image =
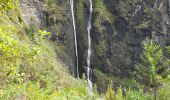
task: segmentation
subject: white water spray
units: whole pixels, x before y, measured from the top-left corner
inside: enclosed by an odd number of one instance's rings
[[[90,33],[92,25],[91,27],[92,14],[93,10],[93,5],[92,0],[88,0],[90,1],[90,16],[89,17],[87,29],[88,33],[88,49],[87,62],[87,78],[90,89],[92,90],[92,80],[91,82],[92,75],[92,71],[90,66],[91,62],[90,63],[91,59],[91,38],[90,34],[92,33]]]
[[[77,77],[79,80],[79,75],[78,62],[78,56],[77,43],[76,29],[75,21],[74,10],[74,0],[70,0],[71,9],[72,15],[73,26],[74,32],[75,46],[76,60],[76,71]]]

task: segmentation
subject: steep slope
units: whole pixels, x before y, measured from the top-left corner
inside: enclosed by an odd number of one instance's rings
[[[54,41],[59,43],[64,50],[64,53],[60,53],[60,57],[69,67],[72,74],[76,74],[74,72],[75,69],[74,66],[76,58],[75,60],[75,53],[74,38],[72,22],[71,15],[70,5],[69,0],[63,0],[65,1],[57,0],[20,0],[21,9],[23,16],[24,22],[34,28],[39,28],[43,29],[52,33],[50,37],[49,38]]]
[[[68,98],[72,99],[83,100],[88,97],[89,99],[93,96],[87,92],[86,83],[84,80],[78,80],[73,77],[69,72],[69,67],[65,64],[62,61],[61,55],[62,51],[63,53],[61,44],[59,44],[48,39],[50,35],[49,32],[38,29],[38,27],[33,27],[28,24],[25,24],[26,20],[23,18],[19,2],[18,0],[14,0],[12,1],[0,2],[0,60],[0,100],[46,100],[64,100]]]
[[[75,82],[77,81],[70,75],[68,71],[68,67],[63,63],[62,62],[59,57],[59,52],[62,52],[62,49],[60,49],[56,46],[60,46],[56,43],[50,41],[45,38],[51,33],[48,32],[36,29],[32,30],[32,28],[24,23],[24,20],[22,16],[22,11],[21,13],[19,2],[16,0],[15,3],[11,2],[10,5],[6,5],[10,7],[10,8],[6,10],[2,9],[0,15],[1,13],[0,19],[1,45],[0,44],[1,64],[2,68],[1,71],[5,73],[2,73],[2,75],[8,74],[7,75],[6,77],[12,78],[11,82],[14,78],[10,76],[10,74],[15,75],[24,73],[25,74],[25,78],[24,80],[26,81],[32,78],[33,80],[40,76],[37,76],[39,74],[43,76],[47,73],[48,73],[48,75],[58,79],[58,82],[65,82],[71,80]],[[9,81],[8,78],[5,80]],[[15,76],[14,79],[15,81]]]

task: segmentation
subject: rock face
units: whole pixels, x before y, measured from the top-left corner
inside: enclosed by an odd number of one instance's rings
[[[50,38],[54,41],[58,42],[60,45],[60,47],[57,47],[59,50],[64,47],[64,50],[66,54],[60,56],[70,67],[71,68],[71,72],[74,74],[75,58],[74,53],[75,55],[74,39],[72,22],[70,6],[69,0],[20,0],[20,4],[22,11],[22,13],[25,23],[31,27],[38,28],[51,32],[52,34]],[[61,53],[63,52],[59,51],[59,55]],[[66,57],[63,57],[64,56]]]
[[[170,39],[170,7],[169,3],[170,1],[166,0],[109,0],[93,0],[94,5],[93,24],[91,35],[92,39],[92,45],[93,50],[92,55],[92,65],[94,73],[94,80],[99,87],[103,87],[101,83],[101,78],[104,76],[110,77],[115,76],[121,78],[128,78],[133,70],[136,64],[140,62],[140,55],[142,51],[142,42],[148,38],[150,38],[154,40],[162,45],[170,45],[169,41]],[[87,24],[87,19],[89,16],[89,4],[88,0],[77,0],[76,5],[77,3],[77,21],[79,45],[79,53],[81,53],[81,57],[79,57],[81,69],[80,73],[84,73],[86,64],[87,48],[87,30],[86,32]],[[106,82],[103,82],[104,86]]]
[[[170,45],[170,1],[168,0],[93,0],[94,7],[93,20],[92,22],[93,24],[91,35],[92,39],[92,63],[91,65],[94,71],[95,82],[100,81],[98,77],[99,72],[105,74],[108,76],[125,77],[129,77],[131,72],[134,68],[136,64],[140,62],[140,54],[142,51],[141,43],[147,38],[151,38],[158,42],[162,45]],[[53,34],[51,38],[54,40],[59,42],[67,47],[67,52],[73,60],[68,60],[69,64],[74,68],[74,45],[73,28],[71,18],[71,13],[70,9],[69,0],[22,0],[20,1],[23,14],[26,23],[31,24],[37,24],[35,25],[41,28],[44,28],[48,31],[52,32]],[[85,72],[87,64],[86,65],[87,49],[87,23],[89,15],[89,0],[76,0],[75,5],[75,10],[78,41],[79,65],[80,75]]]
[[[92,64],[94,69],[96,68],[100,70],[101,72],[106,73],[109,75],[112,75],[122,77],[128,77],[133,69],[136,63],[140,62],[140,58],[139,56],[142,50],[141,47],[141,43],[147,38],[151,38],[155,40],[163,45],[167,45],[170,31],[170,16],[168,8],[169,9],[170,5],[168,5],[168,0],[112,0],[95,0],[95,11],[94,15],[92,36],[93,44],[94,53],[93,60],[93,64]]]

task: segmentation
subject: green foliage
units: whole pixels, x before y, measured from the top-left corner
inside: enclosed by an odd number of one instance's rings
[[[109,23],[114,19],[114,15],[113,17],[110,11],[109,13],[109,11],[102,0],[94,0],[94,5],[95,19],[94,24],[99,30],[101,33],[104,29],[104,25],[103,27],[102,24],[104,22],[109,22]]]
[[[165,61],[165,66],[169,66],[165,68],[167,70],[164,70],[163,76],[167,78],[165,79],[170,79],[170,46],[167,46],[166,49],[166,53],[167,53],[166,57],[167,57]]]
[[[77,19],[81,25],[83,22],[83,12],[84,14],[83,10],[84,12],[83,7],[83,0],[78,0],[77,7],[78,8],[77,11]]]
[[[94,0],[94,2],[95,8],[94,8],[96,13],[99,13],[99,16],[103,18],[104,18],[105,21],[111,21],[113,16],[112,15],[108,10],[107,8],[104,4],[102,0]]]
[[[4,10],[8,10],[14,8],[14,4],[15,0],[0,0],[0,10],[1,12],[4,8]]]
[[[123,100],[123,92],[121,87],[120,86],[117,90],[116,100]]]
[[[169,70],[170,62],[169,58],[170,50],[170,46],[169,46],[167,47],[166,48],[167,54],[168,54],[166,62],[166,66],[169,66],[167,67],[166,68],[166,69],[163,74],[164,76],[164,81],[161,86],[161,88],[160,86],[157,92],[158,92],[158,100],[169,100],[170,96],[169,93],[170,95],[170,68]]]
[[[26,62],[31,62],[37,59],[34,59],[34,58],[37,53],[37,47],[35,45],[31,45],[24,42],[24,40],[18,38],[17,34],[16,36],[17,31],[16,28],[11,26],[7,27],[0,26],[0,56],[1,54],[0,61],[0,67],[1,65],[0,71],[3,72],[1,77],[6,76],[6,81],[9,78],[15,79],[15,77],[19,77],[21,76],[18,69],[19,69],[20,65],[24,64]]]
[[[69,74],[67,67],[57,56],[55,48],[57,48],[59,48],[57,43],[53,43],[46,38],[50,33],[45,31],[39,30],[34,27],[28,28],[27,27],[25,31],[25,26],[16,24],[14,26],[17,16],[9,16],[4,13],[0,18],[1,21],[4,17],[5,22],[2,26],[0,22],[0,81],[0,100],[5,100],[18,99],[22,100],[26,99],[31,100],[57,100],[55,99],[62,100],[70,99],[75,100],[87,100],[87,99],[91,100],[98,96],[90,92],[87,87],[87,82],[83,80],[78,81]],[[60,49],[57,49],[57,54],[61,53]],[[9,15],[10,15],[12,10],[9,10]],[[18,20],[17,22],[21,24]]]
[[[98,69],[93,69],[94,74],[97,76],[98,76],[96,80],[97,80],[97,83],[96,83],[98,87],[98,89],[105,89],[102,91],[106,91],[107,87],[106,83],[107,85],[107,83],[110,79],[110,77],[109,77],[104,73],[103,73]],[[114,79],[114,81],[115,81],[115,80]]]
[[[4,70],[8,70],[6,71],[9,72],[11,68],[11,70],[16,70],[17,62],[19,61],[17,61],[20,57],[19,52],[20,50],[16,47],[19,45],[15,39],[15,38],[12,34],[12,33],[14,30],[15,29],[10,29],[12,30],[7,32],[9,33],[5,32],[1,27],[0,30],[0,52],[1,58],[0,62],[1,60],[1,65],[2,67],[1,67],[4,73]],[[8,69],[6,69],[2,68],[7,65],[8,65],[9,62],[15,62],[13,63],[12,63]]]
[[[3,90],[3,92],[0,96],[0,100],[9,100],[13,98],[14,99],[24,98],[34,100],[46,100],[48,99],[53,100],[54,98],[55,92],[56,94],[55,89],[55,85],[49,76],[41,80],[45,80],[44,83],[44,84],[43,83],[39,82],[32,82],[20,83],[16,84],[16,83],[9,84],[5,90]],[[42,84],[44,85],[46,83],[46,88],[44,88],[43,89]]]
[[[76,87],[68,87],[64,88],[62,87],[58,87],[58,89],[56,89],[56,84],[53,79],[52,77],[48,76],[43,76],[39,81],[35,82],[29,82],[17,84],[13,83],[8,85],[6,90],[2,90],[0,93],[0,100],[9,100],[13,98],[14,99],[25,98],[31,100],[66,100],[91,100],[95,99],[95,98],[91,92],[89,92],[89,91],[86,87],[87,84],[86,84],[85,80],[80,80],[79,85],[78,83]]]
[[[18,0],[0,0],[1,4],[0,2],[0,25],[7,25],[5,26],[11,25],[15,25],[13,24],[17,25],[21,24],[23,21],[21,14],[21,12],[19,2]]]
[[[33,39],[36,44],[40,43],[44,41],[45,43],[46,39],[45,37],[51,34],[50,32],[42,31],[43,30],[38,30],[38,32],[33,34]]]
[[[162,77],[161,73],[159,73],[157,72],[163,68],[164,67],[160,65],[162,64],[160,64],[163,57],[163,53],[162,50],[159,45],[158,45],[151,40],[148,40],[143,43],[143,52],[141,56],[141,58],[143,62],[143,63],[137,65],[135,74],[137,78],[137,80],[141,82],[145,85],[150,87],[151,88],[155,87],[154,88],[158,87],[161,83],[163,78]]]
[[[48,10],[54,13],[56,10],[55,11],[56,5],[56,1],[54,0],[45,0],[43,1]]]
[[[153,100],[153,99],[152,95],[148,93],[144,93],[142,89],[136,90],[129,89],[126,94],[126,98],[125,96],[126,100]]]
[[[115,93],[113,89],[112,88],[112,82],[110,82],[108,86],[107,90],[105,94],[105,99],[108,100],[115,100],[116,96],[115,98]]]
[[[105,99],[108,100],[123,100],[123,95],[122,88],[120,87],[117,89],[116,94],[112,88],[112,81],[111,81],[108,86],[107,90],[105,94]]]
[[[168,80],[159,88],[158,93],[158,100],[169,100],[170,98],[170,94],[169,96],[170,92],[170,80]]]
[[[149,95],[151,91],[150,90],[151,88],[152,92],[153,100],[156,100],[157,98],[161,100],[168,100],[169,96],[167,95],[169,92],[169,91],[168,87],[164,89],[160,89],[165,86],[163,85],[168,83],[165,81],[169,78],[167,78],[169,72],[168,68],[163,67],[165,66],[163,62],[162,64],[163,55],[163,51],[159,44],[154,43],[152,40],[148,40],[143,43],[143,52],[141,56],[142,59],[142,63],[137,65],[136,68],[135,74],[136,78],[139,83],[144,85],[146,91],[147,89]],[[140,91],[137,91],[141,94],[139,95],[145,94]],[[166,63],[168,63],[169,60],[168,59]],[[133,94],[137,93],[135,92],[131,94]],[[168,52],[168,48],[167,46],[167,50]],[[143,100],[147,99],[145,98],[146,99],[141,99]],[[168,64],[167,65],[168,67]]]
[[[71,99],[76,100],[91,100],[95,98],[95,95],[89,91],[87,87],[87,82],[84,80],[80,80],[78,83],[77,80],[72,77],[71,77],[63,63],[62,63],[57,59],[56,58],[56,54],[54,50],[52,45],[45,37],[51,33],[43,31],[42,30],[38,30],[32,39],[24,34],[20,35],[15,27],[9,27],[5,28],[1,27],[0,32],[0,56],[1,54],[0,61],[0,66],[2,66],[0,69],[1,74],[0,75],[1,80],[0,95],[0,99],[3,100],[8,100],[12,99],[25,98],[33,100],[54,100],[56,98],[59,100]],[[23,37],[18,37],[21,36]],[[32,40],[34,41],[29,41]]]
[[[147,22],[144,22],[136,26],[135,28],[139,29],[143,29],[149,27],[150,22],[149,21],[145,21]]]

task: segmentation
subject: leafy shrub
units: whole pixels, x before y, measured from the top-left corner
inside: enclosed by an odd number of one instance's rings
[[[169,80],[167,81],[159,88],[158,93],[158,100],[169,100],[170,98],[170,81]]]
[[[105,99],[108,100],[123,100],[123,95],[122,88],[120,87],[118,88],[116,94],[112,88],[112,82],[110,82],[108,86],[107,90],[105,94]]]
[[[16,28],[11,26],[7,27],[0,26],[0,56],[1,54],[0,61],[0,67],[1,65],[0,71],[2,72],[1,76],[0,74],[1,78],[5,77],[5,79],[4,81],[9,79],[9,80],[13,79],[12,80],[16,78],[14,77],[19,77],[24,73],[19,73],[19,67],[25,63],[27,62],[31,62],[35,60],[35,56],[37,53],[37,47],[35,45],[31,45],[22,40],[23,39],[18,38],[18,35],[16,35],[17,31]]]
[[[48,99],[53,100],[55,96],[54,96],[56,92],[55,91],[54,89],[56,89],[52,86],[55,86],[54,83],[50,83],[53,81],[49,80],[49,77],[45,77],[47,78],[45,82],[49,82],[47,83],[47,87],[45,88],[41,88],[41,84],[43,83],[35,82],[31,82],[23,83],[15,84],[17,83],[9,84],[6,89],[7,90],[4,90],[2,95],[0,96],[1,100],[9,100],[13,98],[13,99],[22,98],[20,97],[24,98],[23,97],[27,99],[36,100],[46,100]]]
[[[20,32],[24,32],[21,27],[20,27],[22,31],[20,31],[13,26],[5,27],[1,26],[0,29],[0,56],[1,54],[0,61],[0,67],[0,73],[0,79],[1,77],[0,86],[0,100],[20,99],[22,98],[34,100],[56,100],[56,99],[60,100],[64,100],[68,98],[70,99],[79,100],[85,100],[89,99],[90,100],[94,98],[95,98],[93,94],[94,93],[90,93],[87,87],[87,82],[83,80],[78,81],[71,76],[67,70],[67,67],[58,59],[54,49],[53,47],[53,43],[52,43],[46,39],[46,36],[50,34],[50,33],[45,31],[39,30],[33,34],[31,38],[25,34]]]
[[[10,0],[1,0],[0,3],[0,12],[2,9],[7,10],[14,8],[14,2],[16,1]]]
[[[126,100],[153,100],[153,96],[152,95],[148,93],[144,93],[142,89],[137,90],[133,90],[129,89],[126,94],[126,98],[125,96]]]
[[[143,62],[143,63],[137,65],[135,73],[137,81],[143,84],[151,89],[152,89],[153,95],[156,100],[157,95],[157,91],[156,93],[158,87],[162,84],[163,80],[162,72],[160,73],[158,73],[159,71],[163,69],[164,66],[161,63],[161,62],[163,58],[163,53],[162,49],[159,45],[155,43],[151,40],[146,40],[143,44],[143,52],[141,56],[141,58]]]

